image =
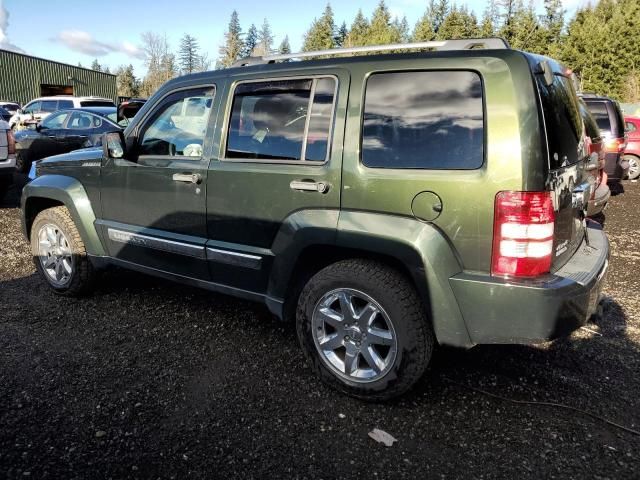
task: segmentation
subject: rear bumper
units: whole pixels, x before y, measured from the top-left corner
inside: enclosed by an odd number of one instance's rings
[[[480,274],[462,273],[452,277],[450,281],[473,344],[506,343],[534,343],[565,336],[584,324],[596,310],[608,267],[609,245],[606,235],[598,224],[590,222],[588,226],[589,245],[584,241],[570,260],[557,272],[540,278],[525,280],[509,280]]]

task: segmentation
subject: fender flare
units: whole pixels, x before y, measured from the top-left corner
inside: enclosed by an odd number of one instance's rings
[[[453,248],[438,228],[431,224],[419,221],[414,218],[367,212],[338,210],[306,210],[297,212],[286,219],[273,244],[274,262],[269,281],[268,298],[275,299],[286,297],[294,269],[300,256],[307,247],[328,246],[345,250],[366,252],[372,256],[379,255],[393,258],[407,267],[429,312],[438,343],[467,348],[473,344],[449,281],[451,277],[462,272],[463,268]]]
[[[88,254],[94,256],[105,256],[106,252],[93,223],[97,220],[89,198],[81,182],[72,177],[61,175],[44,175],[35,179],[24,187],[21,200],[23,230],[26,238],[30,239],[30,225],[36,215],[29,215],[30,207],[39,199],[56,201],[63,204],[69,211],[85,245]]]

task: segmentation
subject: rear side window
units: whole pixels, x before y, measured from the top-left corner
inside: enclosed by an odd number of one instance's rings
[[[58,103],[58,109],[69,109],[74,108],[74,105],[72,100],[59,100]]]
[[[477,73],[468,71],[425,71],[420,72],[400,72],[372,74],[366,83],[362,139],[362,161],[366,166],[376,168],[444,169],[477,169],[483,164],[484,150],[483,92],[481,79]]]
[[[607,104],[603,101],[586,101],[588,107],[590,111],[594,117],[600,129],[610,132],[612,131],[612,126],[607,107]]]
[[[556,74],[552,85],[547,85],[542,74],[537,74],[536,78],[540,95],[546,130],[548,152],[549,156],[549,168],[553,170],[576,163],[582,158],[582,149],[584,145],[583,134],[584,130],[579,108],[579,103],[571,82],[568,78]]]
[[[44,100],[46,101],[42,101],[41,106],[41,111],[44,112],[54,112],[58,110],[58,102],[54,100],[52,101]]]
[[[637,129],[636,125],[633,122],[627,121],[625,125],[626,125],[626,131],[629,132],[635,132]]]
[[[235,158],[265,160],[302,161],[300,160],[323,162],[328,158],[330,133],[333,121],[333,109],[336,87],[336,80],[332,78],[315,78],[317,79],[281,80],[240,84],[235,90],[230,121],[226,153],[226,158]]]

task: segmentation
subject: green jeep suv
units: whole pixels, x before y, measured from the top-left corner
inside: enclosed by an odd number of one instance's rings
[[[604,231],[584,218],[592,187],[588,170],[597,159],[589,156],[578,101],[565,68],[550,59],[513,50],[501,39],[478,39],[361,48],[245,59],[232,68],[169,80],[143,107],[123,133],[106,134],[101,149],[85,149],[39,162],[36,179],[25,187],[22,198],[24,227],[38,269],[53,290],[64,295],[85,294],[93,286],[101,269],[114,265],[261,302],[282,320],[295,319],[300,342],[312,366],[325,383],[356,397],[382,401],[405,392],[422,377],[437,344],[465,347],[490,343],[538,342],[565,335],[582,325],[596,309],[610,252]]]

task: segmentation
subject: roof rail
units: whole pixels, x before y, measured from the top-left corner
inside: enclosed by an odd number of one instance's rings
[[[288,54],[275,54],[263,56],[249,57],[238,60],[231,67],[249,66],[260,64],[274,63],[294,59],[301,59],[311,57],[348,55],[358,53],[391,51],[421,49],[431,49],[437,51],[468,50],[475,49],[509,49],[510,47],[508,43],[505,39],[497,37],[491,38],[463,39],[394,44],[354,47],[331,49],[316,51],[301,52]]]

